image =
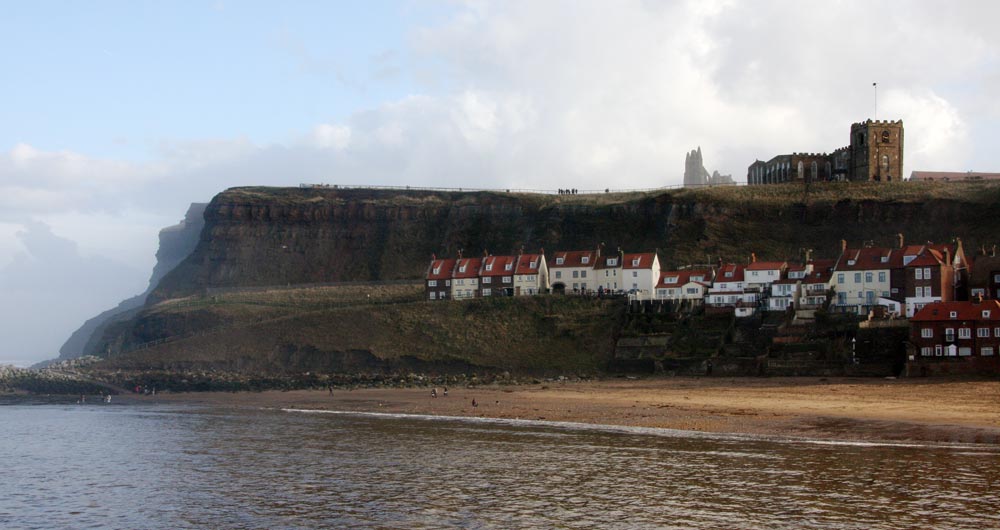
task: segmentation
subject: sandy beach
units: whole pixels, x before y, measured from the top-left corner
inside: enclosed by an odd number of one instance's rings
[[[431,388],[334,389],[332,394],[325,390],[247,393],[188,393],[124,398],[131,399],[222,405],[485,417],[578,422],[594,424],[653,427],[710,432],[802,437],[840,440],[958,442],[1000,444],[1000,381],[809,378],[652,378],[612,379],[597,381],[555,381],[529,385],[449,388],[445,397],[443,387],[436,387],[437,397],[432,397]]]

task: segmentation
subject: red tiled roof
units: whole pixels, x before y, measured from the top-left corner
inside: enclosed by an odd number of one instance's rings
[[[909,320],[916,321],[980,320],[1000,321],[1000,301],[994,300],[987,300],[980,303],[969,301],[936,302],[926,305]],[[990,312],[988,317],[982,317],[984,309]],[[956,315],[954,318],[950,316],[953,311]]]
[[[787,272],[800,272],[805,271],[806,267],[806,265],[796,264],[788,265]]]
[[[739,282],[744,280],[744,268],[742,265],[729,263],[722,265],[716,275],[715,282]],[[732,272],[732,276],[728,277],[725,275]]]
[[[545,257],[541,254],[523,254],[517,257],[519,258],[515,267],[515,274],[522,275],[526,274],[529,275],[538,273],[541,265],[541,261]],[[533,263],[535,267],[531,267]]]
[[[480,267],[482,262],[482,258],[466,258],[458,260],[455,268],[453,278],[457,279],[474,278],[478,278]],[[464,272],[461,270],[464,266]]]
[[[563,251],[554,253],[554,258],[552,262],[548,264],[550,268],[585,267],[594,267],[596,251]],[[588,263],[583,263],[583,257],[588,258]],[[560,257],[564,260],[562,264],[558,264]]]
[[[780,279],[773,282],[772,281],[772,285],[779,284],[795,284],[800,281],[802,280],[798,278],[786,278]]]
[[[911,267],[940,266],[945,263],[944,257],[942,253],[932,248],[927,248],[921,253],[906,266]]]
[[[705,279],[698,283],[706,285],[711,283],[711,272],[704,270],[682,270],[680,271],[671,271],[661,272],[659,281],[657,283],[657,287],[664,288],[680,287],[690,282],[692,276],[701,276]],[[666,278],[676,278],[676,282],[667,283]]]
[[[902,267],[902,252],[898,249],[892,249],[877,247],[868,247],[860,249],[847,249],[840,257],[835,266],[836,271],[861,271],[889,269]]]
[[[813,266],[814,272],[826,272],[832,269],[835,265],[837,260],[833,259],[816,259],[809,261]]]
[[[514,276],[514,268],[517,256],[489,256],[482,259],[482,267],[480,275],[484,277],[509,276]]]
[[[829,272],[825,271],[815,272],[808,274],[803,280],[803,283],[809,284],[824,283],[828,283],[833,275]]]
[[[750,264],[746,267],[746,270],[779,270],[787,266],[787,262],[768,261],[757,261]]]
[[[651,269],[656,255],[655,253],[625,253],[623,259],[623,269]]]
[[[429,280],[451,279],[452,275],[457,259],[440,259],[438,260],[432,260],[430,267],[429,267],[426,279]]]

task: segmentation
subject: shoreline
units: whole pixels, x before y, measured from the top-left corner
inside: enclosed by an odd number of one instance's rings
[[[449,388],[449,396],[443,396],[443,387],[437,386],[438,397],[431,397],[431,387],[343,389],[280,391],[225,393],[162,393],[155,396],[118,395],[117,402],[189,403],[206,405],[349,412],[373,412],[430,416],[534,420],[614,426],[658,428],[709,433],[802,438],[837,441],[974,443],[1000,445],[1000,381],[978,380],[823,378],[720,378],[648,377],[644,378],[514,385],[492,385]]]

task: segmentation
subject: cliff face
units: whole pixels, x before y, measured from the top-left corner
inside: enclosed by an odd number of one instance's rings
[[[908,188],[831,187],[811,196],[791,187],[720,188],[676,191],[656,194],[549,196],[490,193],[442,193],[421,191],[237,188],[218,194],[205,210],[206,225],[192,254],[164,277],[152,294],[154,300],[186,295],[208,287],[276,285],[367,280],[421,278],[432,253],[450,257],[463,248],[466,255],[513,253],[522,246],[527,250],[589,249],[605,242],[605,252],[659,250],[664,267],[724,260],[745,261],[752,251],[767,259],[798,259],[803,249],[814,249],[814,257],[836,257],[841,238],[855,245],[865,241],[891,246],[900,232],[910,241],[947,241],[959,235],[969,250],[980,244],[991,244],[1000,227],[998,187],[967,193],[940,193],[917,184],[897,184]]]
[[[148,295],[165,275],[193,251],[198,242],[198,236],[204,226],[204,214],[207,203],[192,203],[182,221],[175,225],[162,229],[159,234],[159,245],[156,255],[157,261],[151,276],[147,290],[143,293],[123,301],[119,305],[88,320],[72,334],[60,349],[60,359],[68,359],[86,355],[101,355],[99,340],[110,323],[128,320],[133,317],[144,304]]]

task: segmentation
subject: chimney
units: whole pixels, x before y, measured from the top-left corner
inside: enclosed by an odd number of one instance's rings
[[[810,248],[805,250],[805,261],[804,265],[810,263],[811,259],[811,254],[814,250]]]
[[[985,245],[981,245],[980,250],[980,256],[987,256],[986,248]]]
[[[757,259],[756,254],[752,252],[750,258],[750,263],[756,263]]]
[[[953,258],[957,260],[960,255],[964,256],[964,251],[961,238],[955,238],[955,250]]]
[[[596,250],[596,254],[595,259],[599,259],[601,255],[601,250],[604,245],[605,245],[602,241],[597,247]]]
[[[840,246],[841,252],[842,254],[846,252],[847,248],[847,241],[843,238],[840,242]]]
[[[897,242],[899,250],[904,248],[904,237],[902,233],[898,233],[897,236]]]
[[[436,261],[437,260],[436,253],[432,253],[432,261]]]
[[[977,304],[981,304],[983,300],[983,295],[982,293],[978,293],[974,302]]]
[[[991,257],[995,257],[996,255],[996,251],[997,245],[994,244],[992,247],[991,253]]]
[[[458,260],[463,259],[463,249],[459,249],[457,252]]]
[[[946,247],[944,252],[945,256],[945,263],[948,267],[952,266],[951,253],[950,249]]]
[[[723,260],[720,255],[717,261],[717,266],[720,270],[722,268],[723,264]]]
[[[518,251],[518,256],[520,256],[524,254],[524,246],[522,245]]]

